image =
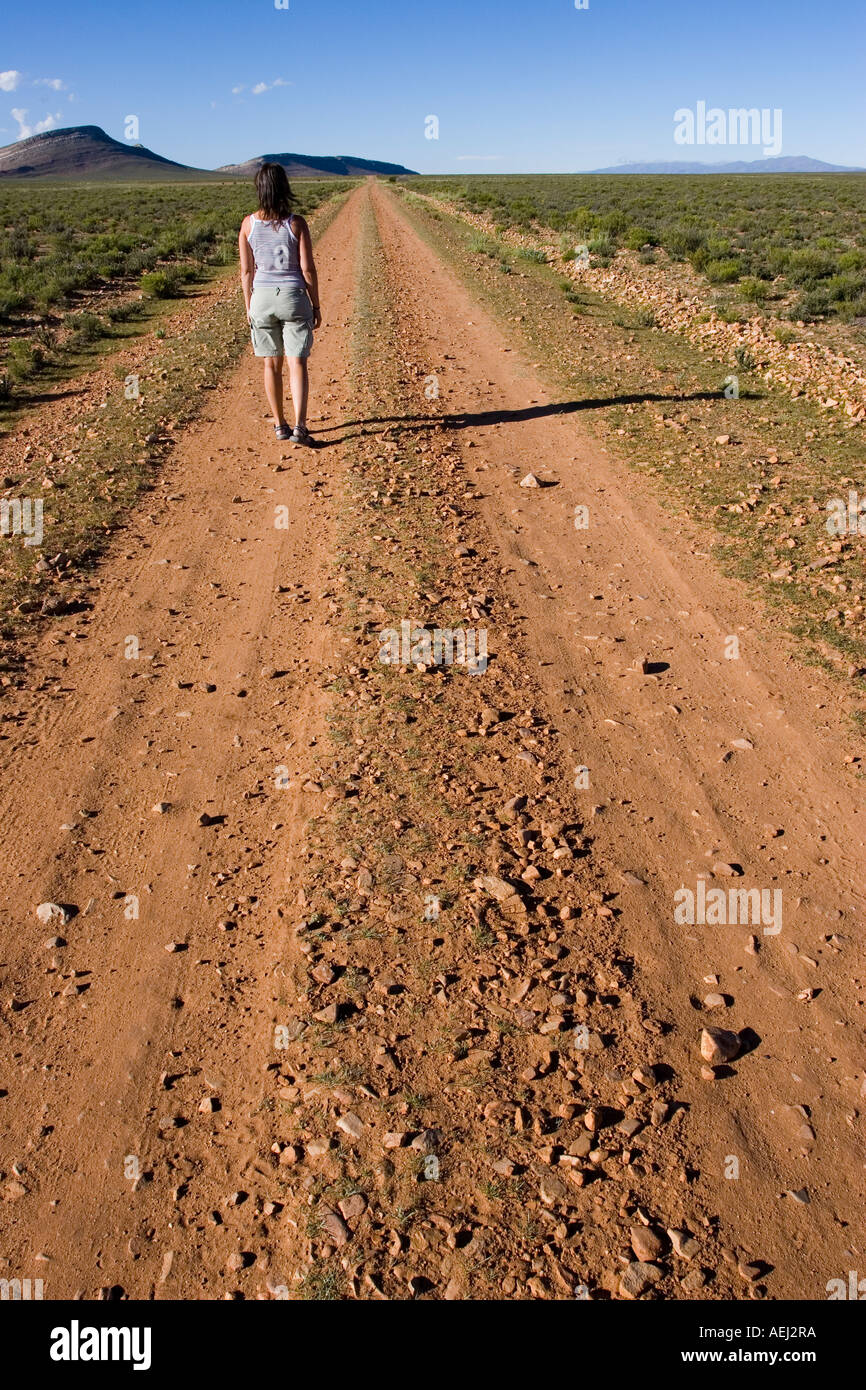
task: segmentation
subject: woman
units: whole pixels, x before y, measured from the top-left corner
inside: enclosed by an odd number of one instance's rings
[[[307,359],[313,344],[313,330],[321,325],[318,283],[309,228],[304,218],[291,212],[294,199],[284,168],[277,163],[263,163],[254,178],[260,209],[244,219],[239,236],[241,279],[255,356],[264,358],[264,382],[266,397],[273,413],[276,438],[310,446],[314,442],[306,426],[309,381]],[[288,358],[290,386],[297,424],[292,431],[283,414],[283,358]]]

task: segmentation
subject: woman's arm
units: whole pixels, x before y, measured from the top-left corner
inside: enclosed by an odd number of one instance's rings
[[[247,315],[249,316],[253,277],[255,272],[255,260],[248,239],[249,216],[242,223],[239,235],[240,277]]]
[[[295,220],[298,227],[300,267],[306,283],[314,311],[314,328],[319,329],[322,320],[319,299],[318,278],[313,254],[311,238],[308,224],[303,217],[296,215]]]

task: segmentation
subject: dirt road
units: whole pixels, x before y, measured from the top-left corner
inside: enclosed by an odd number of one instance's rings
[[[372,182],[352,195],[317,247],[326,320],[315,354],[313,429],[327,447],[303,454],[272,442],[251,357],[212,394],[211,412],[179,440],[160,482],[101,564],[92,612],[59,619],[29,655],[29,688],[4,715],[2,757],[2,1192],[4,1274],[45,1278],[46,1297],[558,1297],[825,1297],[825,1282],[856,1267],[862,1172],[863,806],[842,711],[826,676],[800,667],[736,586],[718,577],[703,555],[699,520],[676,524],[547,392],[505,333],[418,236],[394,194]],[[377,633],[411,617],[433,628],[447,612],[488,631],[489,669],[475,676],[382,667]],[[764,890],[765,917],[713,925],[676,921],[676,892],[739,889]],[[698,1045],[705,1026],[739,1032],[740,1055],[709,1072]],[[74,908],[68,923],[40,923],[34,909],[46,900]],[[408,535],[426,507],[435,529]]]

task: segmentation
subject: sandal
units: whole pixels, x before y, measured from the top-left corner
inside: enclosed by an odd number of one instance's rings
[[[278,441],[287,441],[292,439],[293,435],[290,427],[286,422],[274,426],[275,436]]]
[[[315,446],[313,438],[309,431],[305,425],[297,425],[292,432],[291,437],[293,444],[299,444],[306,445],[311,447]]]

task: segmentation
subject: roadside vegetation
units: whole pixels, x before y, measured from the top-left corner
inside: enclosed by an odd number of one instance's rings
[[[238,225],[256,198],[249,184],[235,180],[222,184],[182,185],[15,183],[0,188],[0,398],[15,396],[45,368],[74,365],[75,356],[107,339],[130,334],[156,301],[179,299],[193,285],[235,262]],[[326,199],[349,185],[344,181],[298,181],[299,211],[308,215]]]
[[[688,261],[708,282],[742,304],[797,321],[866,319],[866,229],[863,218],[866,175],[643,176],[568,175],[429,178],[406,179],[407,188],[457,201],[469,212],[488,213],[499,230],[545,228],[561,233],[569,248],[580,242],[602,266],[622,250],[632,250],[650,263],[662,251],[675,261]]]

